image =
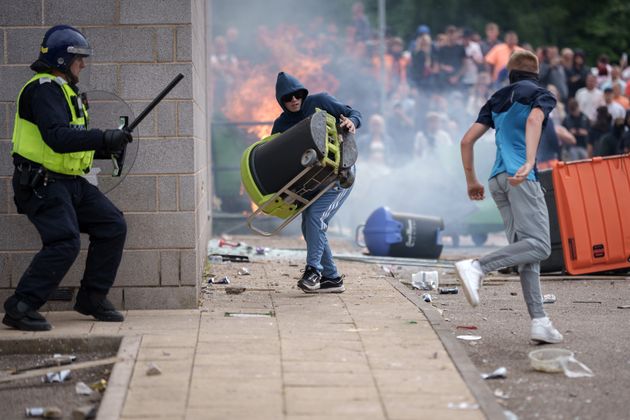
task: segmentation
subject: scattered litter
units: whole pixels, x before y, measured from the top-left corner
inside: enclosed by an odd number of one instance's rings
[[[630,309],[630,305],[621,305],[616,308],[620,309]]]
[[[97,412],[95,405],[85,405],[74,409],[72,413],[73,417],[73,420],[84,420],[95,419]]]
[[[438,289],[440,295],[441,294],[458,294],[458,287],[442,287]]]
[[[496,388],[493,393],[495,397],[503,399],[508,399],[510,398],[508,394],[506,394],[502,389]]]
[[[381,267],[384,272],[388,274],[392,277],[395,278],[395,273],[392,267],[393,266],[383,265]]]
[[[519,294],[516,292],[510,292],[510,295],[512,296],[516,296]]]
[[[88,385],[81,381],[78,381],[75,386],[75,390],[76,394],[80,395],[84,395],[88,396],[92,394],[94,392],[93,391]]]
[[[54,361],[60,365],[69,364],[75,361],[77,357],[75,356],[77,355],[67,354],[59,354],[57,353],[53,355],[52,360]]]
[[[162,372],[158,365],[152,362],[151,362],[147,364],[146,376],[153,376],[160,375],[163,373]]]
[[[474,341],[479,340],[483,337],[475,335],[458,335],[460,336],[456,336],[456,338],[466,341]]]
[[[406,323],[411,324],[417,324],[418,322],[414,320],[410,320],[412,321],[409,321]]]
[[[504,367],[499,367],[494,371],[490,373],[482,373],[481,375],[482,379],[486,380],[491,379],[505,379],[507,376],[507,369]]]
[[[13,375],[38,369],[42,369],[51,367],[55,367],[70,364],[76,360],[76,355],[70,355],[54,354],[53,356],[44,360],[43,363],[31,366],[16,369],[11,372],[12,376]]]
[[[51,419],[59,419],[63,417],[63,414],[61,409],[55,406],[49,407],[31,407],[26,409],[25,413],[26,417],[35,417]]]
[[[421,290],[436,290],[438,287],[439,280],[437,271],[418,271],[420,272],[413,273],[411,283],[412,287]]]
[[[346,332],[374,332],[379,331],[379,328],[368,328],[370,329],[362,328],[352,328],[344,330]]]
[[[251,274],[248,268],[246,267],[241,267],[237,272],[238,275],[251,275]]]
[[[235,286],[233,287],[226,287],[225,290],[226,294],[236,295],[237,294],[241,294],[246,291],[246,288],[244,287],[239,287]]]
[[[433,359],[437,359],[438,357],[438,352],[434,352],[431,358]]]
[[[595,304],[599,304],[603,303],[601,301],[587,300],[579,300],[577,301],[573,301],[573,303],[586,304],[591,304],[591,303]]]
[[[90,388],[101,393],[105,391],[107,387],[107,380],[103,379],[102,379],[98,381],[91,384],[90,383]]]
[[[71,373],[72,372],[68,369],[57,372],[53,372],[47,373],[43,379],[43,382],[48,383],[63,383],[65,380],[70,378]]]
[[[477,330],[478,328],[477,326],[471,325],[460,325],[456,326],[456,329],[473,330]]]
[[[498,310],[503,311],[515,311],[513,310],[515,309],[511,308],[507,307],[509,308],[501,308]]]
[[[232,312],[225,312],[225,317],[247,318],[261,318],[274,317],[275,315],[273,311],[269,311],[271,312],[261,313],[246,313],[240,312],[236,313]]]
[[[544,372],[553,373],[564,372],[567,377],[571,378],[586,377],[590,377],[594,376],[593,372],[587,366],[575,359],[573,351],[557,348],[544,349],[536,350],[529,353],[530,362],[533,369]],[[570,364],[576,364],[581,370],[571,370],[569,367]]]
[[[509,410],[504,410],[503,413],[505,416],[506,420],[518,420],[518,416],[516,414]]]
[[[32,378],[64,371],[64,367],[60,366],[53,366],[44,368],[38,369],[16,374],[0,376],[0,383],[8,382],[25,379]],[[118,357],[114,356],[105,359],[83,362],[72,365],[73,370],[84,369],[99,366],[115,364],[119,359]],[[47,378],[43,377],[43,381],[45,382]]]
[[[479,405],[475,403],[462,402],[458,403],[454,403],[450,402],[447,407],[450,409],[469,410],[475,410],[479,409]]]
[[[432,298],[431,294],[427,293],[426,293],[422,295],[422,299],[426,302],[432,302]]]
[[[208,258],[209,263],[212,264],[222,264],[223,262],[223,258],[219,255],[210,255]]]
[[[244,255],[228,254],[211,254],[209,257],[209,261],[212,263],[220,263],[228,261],[233,262],[250,262],[249,257]]]
[[[270,250],[269,248],[263,247],[256,247],[256,254],[259,255],[266,255]]]
[[[545,294],[543,297],[543,304],[551,304],[556,302],[556,296],[553,294]]]
[[[231,242],[230,242],[227,240],[223,239],[219,239],[218,244],[219,247],[230,247],[235,248],[240,246],[242,244],[239,242],[235,242],[237,243]]]
[[[225,276],[218,280],[214,277],[211,278],[208,283],[211,284],[217,285],[221,285],[230,284],[230,280],[229,277]]]

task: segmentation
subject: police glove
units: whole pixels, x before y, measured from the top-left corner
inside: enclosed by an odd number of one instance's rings
[[[107,152],[115,153],[121,151],[125,145],[133,140],[131,133],[121,129],[110,129],[104,131],[103,140],[104,146]]]

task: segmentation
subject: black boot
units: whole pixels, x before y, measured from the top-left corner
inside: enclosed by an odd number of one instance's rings
[[[112,303],[107,299],[105,294],[101,293],[88,292],[83,289],[80,289],[77,295],[76,302],[74,306],[74,310],[84,315],[93,316],[97,321],[112,322],[120,322],[124,321],[124,317],[122,313],[116,310]]]
[[[51,324],[38,312],[35,309],[25,302],[21,301],[15,296],[12,296],[4,303],[5,315],[2,321],[5,325],[12,327],[19,330],[28,331],[47,331],[52,329]]]

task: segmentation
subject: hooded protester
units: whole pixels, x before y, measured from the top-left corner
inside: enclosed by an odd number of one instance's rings
[[[351,132],[360,127],[362,117],[360,112],[352,109],[350,106],[343,104],[332,96],[325,92],[311,95],[309,97],[309,92],[298,79],[281,71],[278,75],[276,85],[276,99],[284,112],[275,120],[272,130],[272,134],[283,132],[304,119],[314,114],[317,108],[324,110],[339,120],[342,127],[348,128]],[[344,121],[346,119],[352,121],[352,130],[346,121]]]
[[[349,195],[351,188],[344,189],[338,183],[302,212],[302,232],[307,245],[306,267],[302,276],[298,283],[298,287],[306,293],[342,293],[345,289],[343,282],[343,276],[338,273],[326,235],[327,228],[332,218]],[[281,115],[273,122],[272,134],[283,132],[315,113],[318,108],[325,111],[336,118],[340,128],[352,133],[361,125],[361,113],[342,103],[332,96],[326,93],[321,93],[310,95],[307,89],[294,77],[281,71],[277,76],[276,89],[276,98],[283,111]]]

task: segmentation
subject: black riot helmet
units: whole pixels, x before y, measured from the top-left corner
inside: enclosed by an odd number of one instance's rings
[[[37,71],[56,69],[66,74],[70,73],[69,69],[72,62],[76,56],[88,57],[92,54],[92,50],[86,38],[80,31],[73,27],[65,25],[59,25],[51,28],[45,33],[40,49],[40,54],[38,60],[30,66],[32,70]]]

